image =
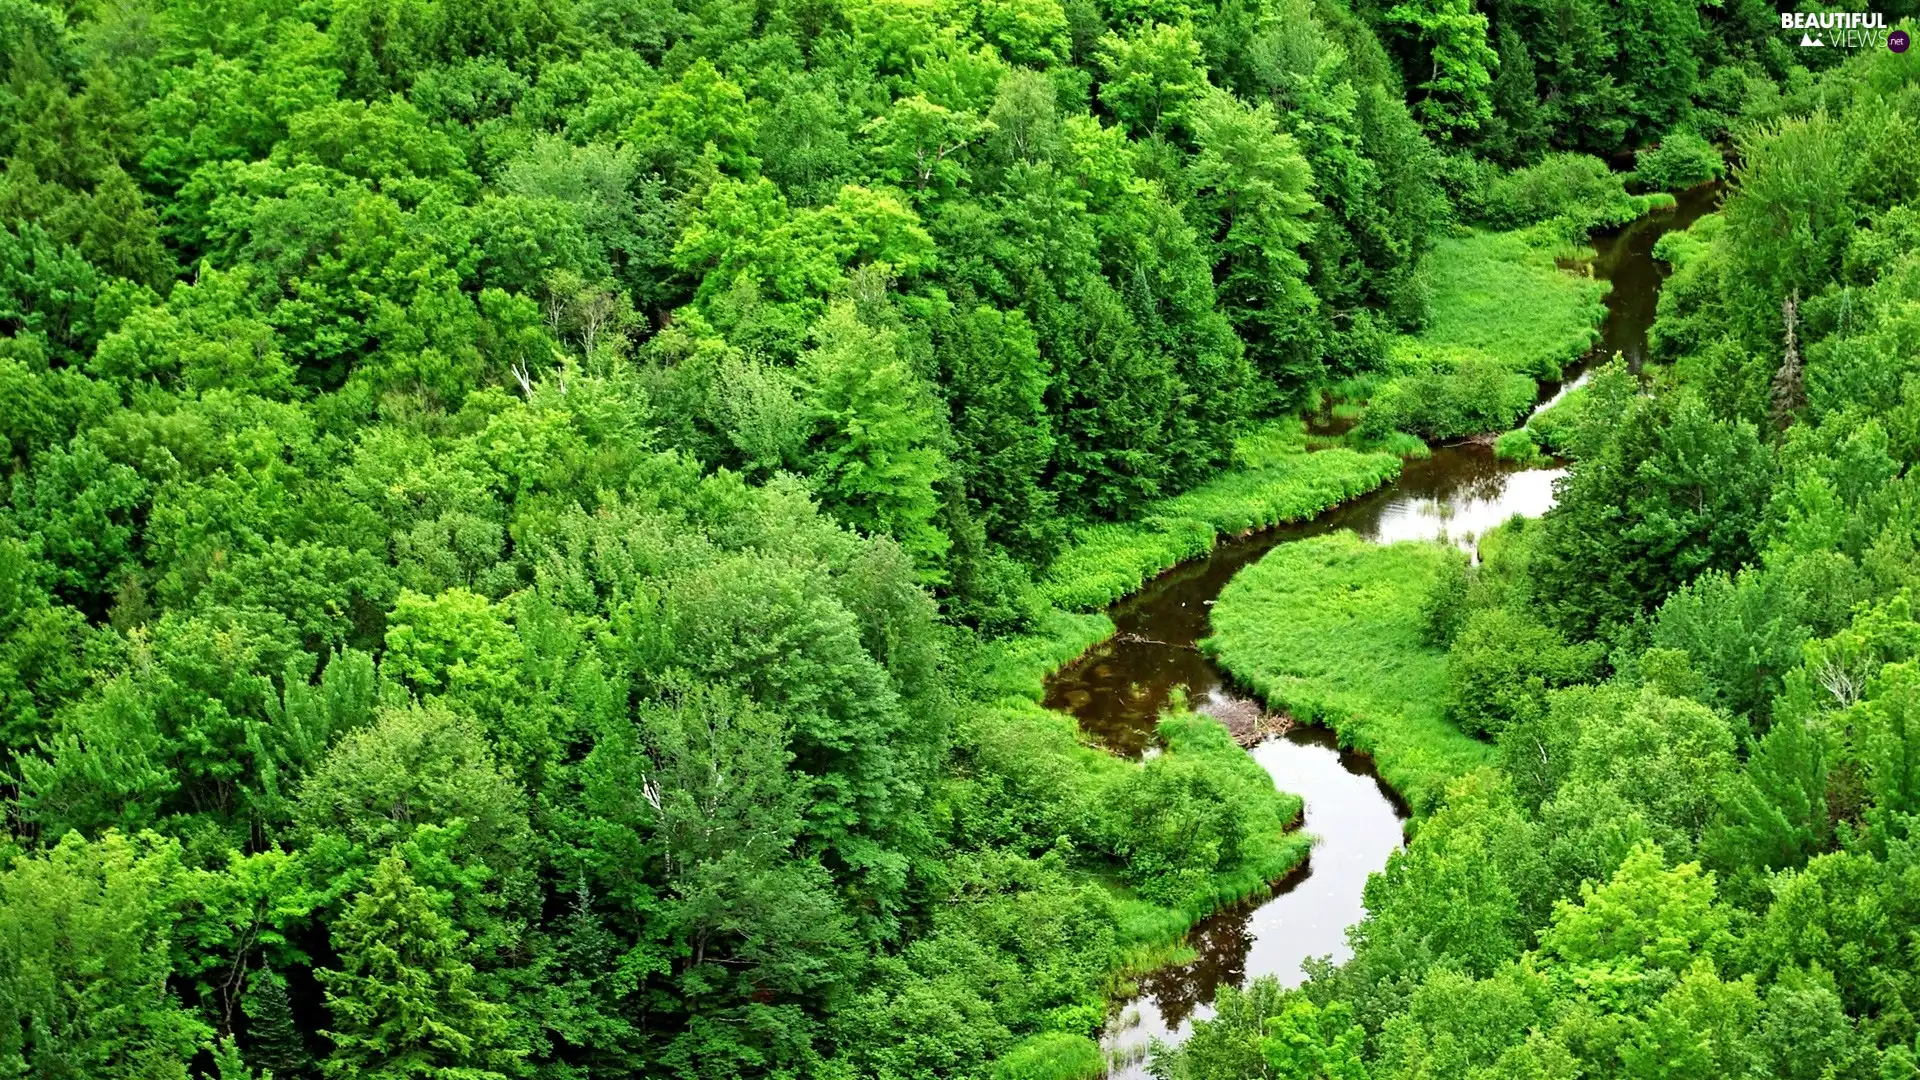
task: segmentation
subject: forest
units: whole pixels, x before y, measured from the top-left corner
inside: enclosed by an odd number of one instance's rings
[[[1095,1078],[1113,1066],[1099,1041],[1116,993],[1180,955],[1186,931],[1309,859],[1301,809],[1214,718],[1171,700],[1144,755],[1114,754],[1042,702],[1047,677],[1114,633],[1106,606],[1232,536],[1314,517],[1388,484],[1439,445],[1479,438],[1508,460],[1565,463],[1550,512],[1490,529],[1470,560],[1449,546],[1370,545],[1341,534],[1282,546],[1226,588],[1205,651],[1274,707],[1370,753],[1411,807],[1410,840],[1370,882],[1348,961],[1221,991],[1216,1013],[1143,1066],[1172,1078],[1920,1077],[1920,473],[1920,60],[1884,47],[1807,49],[1755,0],[0,0],[0,1077],[439,1080]],[[1537,395],[1594,348],[1606,309],[1588,243],[1713,182],[1717,209],[1657,245],[1666,278],[1644,367],[1617,362],[1529,421]]]

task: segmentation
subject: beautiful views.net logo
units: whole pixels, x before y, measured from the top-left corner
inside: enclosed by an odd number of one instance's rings
[[[1872,12],[1787,12],[1780,15],[1782,29],[1801,31],[1800,47],[1833,47],[1849,49],[1885,47],[1896,53],[1906,52],[1910,42],[1906,31],[1889,31],[1884,13]]]

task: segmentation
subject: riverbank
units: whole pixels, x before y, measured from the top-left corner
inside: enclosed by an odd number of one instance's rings
[[[1183,943],[1189,930],[1220,909],[1263,894],[1306,861],[1314,840],[1296,827],[1305,806],[1301,795],[1279,790],[1268,772],[1211,719],[1183,711],[1170,712],[1157,727],[1165,751],[1146,761],[1128,761],[1084,742],[1070,717],[1016,697],[965,712],[955,737],[956,777],[937,794],[950,836],[974,850],[1019,853],[982,858],[981,876],[1011,875],[1009,901],[974,907],[963,889],[947,918],[984,924],[966,937],[1017,943],[1026,957],[1050,957],[1044,970],[1032,972],[1034,994],[1053,999],[1070,987],[1076,1000],[1048,1010],[1041,1029],[1015,1045],[1009,1057],[1059,1063],[1058,1080],[1088,1080],[1107,1069],[1105,1054],[1084,1032],[1104,1024],[1108,1001],[1129,996],[1140,975],[1188,958]],[[935,966],[981,969],[979,957],[922,958]]]
[[[1382,776],[1419,815],[1435,809],[1451,779],[1492,761],[1492,747],[1461,732],[1443,716],[1447,680],[1445,652],[1422,642],[1422,609],[1429,587],[1448,562],[1463,557],[1452,546],[1426,540],[1379,545],[1344,531],[1280,546],[1232,579],[1211,611],[1214,634],[1200,643],[1204,651],[1273,709],[1334,729],[1342,744],[1368,753]]]
[[[1337,447],[1309,452],[1305,423],[1292,417],[1269,423],[1238,440],[1233,467],[1187,493],[1155,502],[1135,521],[1087,526],[1076,531],[1069,546],[1054,561],[1038,586],[1045,600],[1064,610],[1078,612],[1099,610],[1136,591],[1163,571],[1209,553],[1221,536],[1305,520],[1389,482],[1401,471],[1399,455]]]
[[[1076,533],[1037,585],[1050,607],[1028,635],[982,645],[968,661],[975,697],[998,704],[965,738],[993,745],[994,774],[1051,777],[1015,801],[1087,818],[1079,791],[1119,789],[1171,768],[1190,768],[1189,782],[1235,774],[1218,742],[1261,775],[1259,784],[1229,783],[1263,806],[1300,805],[1294,786],[1315,793],[1305,829],[1272,829],[1264,854],[1186,878],[1176,892],[1145,893],[1120,877],[1140,855],[1121,851],[1117,836],[1100,847],[1125,863],[1106,875],[1099,859],[1075,862],[1107,891],[1120,933],[1112,1001],[1130,1002],[1125,1023],[1108,1025],[1106,1050],[1117,1075],[1137,1074],[1143,1048],[1155,1038],[1176,1040],[1221,986],[1270,970],[1296,974],[1308,955],[1344,955],[1344,927],[1361,916],[1365,879],[1400,842],[1401,796],[1422,809],[1437,802],[1443,781],[1484,749],[1434,716],[1407,710],[1388,722],[1296,709],[1301,718],[1331,724],[1344,744],[1375,750],[1395,763],[1375,776],[1375,759],[1338,750],[1333,736],[1311,727],[1263,744],[1250,755],[1234,747],[1220,718],[1264,708],[1227,686],[1198,643],[1209,634],[1208,608],[1233,576],[1268,551],[1345,524],[1376,540],[1479,528],[1550,503],[1550,486],[1513,484],[1518,500],[1486,492],[1512,472],[1480,448],[1447,448],[1405,462],[1399,453],[1331,444],[1292,418],[1265,425],[1238,441],[1234,467],[1193,491],[1155,503],[1136,521],[1086,527]],[[1567,338],[1475,337],[1477,301],[1440,320],[1439,341],[1456,350],[1492,345],[1515,356],[1529,348],[1561,348]],[[1464,240],[1485,258],[1518,261],[1521,275],[1544,272],[1538,251],[1502,242]],[[1421,687],[1444,681],[1444,657],[1432,656]],[[1583,278],[1568,293],[1591,299],[1606,287]],[[1321,833],[1334,837],[1329,852],[1306,861]],[[1587,342],[1601,309],[1581,308]],[[1472,292],[1465,277],[1449,279],[1449,296]],[[1330,667],[1340,643],[1332,634],[1322,641]],[[1381,669],[1362,675],[1371,682],[1392,681],[1397,674]],[[1428,449],[1403,435],[1383,445]],[[1536,393],[1530,376],[1522,378],[1527,405]],[[1576,276],[1547,265],[1555,280]],[[1036,821],[1034,835],[1055,826]]]
[[[1438,804],[1448,779],[1488,762],[1492,750],[1453,727],[1442,714],[1446,656],[1419,641],[1420,605],[1441,559],[1459,557],[1446,547],[1521,515],[1538,516],[1551,507],[1558,469],[1543,461],[1505,462],[1477,440],[1405,459],[1390,481],[1297,523],[1250,533],[1212,534],[1200,557],[1164,571],[1148,559],[1114,576],[1125,598],[1097,616],[1060,617],[1061,638],[1023,655],[1077,657],[1044,679],[1045,705],[1076,717],[1082,738],[1121,756],[1148,757],[1158,752],[1155,719],[1174,701],[1214,715],[1292,701],[1302,720],[1318,720],[1334,729],[1304,724],[1252,751],[1278,788],[1308,793],[1304,830],[1319,839],[1310,861],[1260,900],[1222,909],[1191,930],[1182,947],[1193,955],[1140,975],[1138,994],[1119,995],[1103,1038],[1115,1077],[1145,1077],[1141,1050],[1155,1041],[1178,1043],[1194,1021],[1209,1016],[1216,989],[1265,975],[1296,985],[1306,958],[1350,956],[1345,929],[1363,917],[1366,883],[1401,843],[1402,802],[1427,812]],[[1549,266],[1544,246],[1530,245],[1523,273],[1559,286],[1564,311],[1579,312],[1580,338],[1549,331],[1530,338],[1495,334],[1482,318],[1513,299],[1495,288],[1444,309],[1460,318],[1436,331],[1456,348],[1478,321],[1489,343],[1519,357],[1532,345],[1552,355],[1593,339],[1591,298],[1607,290],[1600,339],[1608,356],[1643,343],[1660,277],[1648,251],[1660,232],[1683,225],[1711,205],[1711,191],[1683,196],[1678,214],[1661,213],[1598,241],[1588,263]],[[1230,681],[1197,644],[1207,638],[1215,654],[1233,651],[1216,618],[1229,583],[1266,556],[1276,577],[1293,549],[1315,540],[1350,555],[1354,565],[1294,600],[1320,609],[1316,619],[1281,601],[1260,614],[1258,636],[1269,639]],[[1295,441],[1274,440],[1295,454],[1332,436],[1364,446],[1364,433],[1328,431]],[[1556,369],[1563,382],[1535,389],[1524,406],[1573,388],[1581,370]],[[1265,667],[1276,693],[1262,703],[1240,696]],[[1451,279],[1449,296],[1465,297],[1483,274],[1462,272]],[[1108,619],[1114,633],[1086,647],[1098,624],[1066,619]],[[1299,654],[1315,657],[1315,673],[1291,666]],[[1360,409],[1346,405],[1333,418],[1352,420]],[[1372,753],[1334,750],[1334,740]],[[1295,583],[1310,588],[1312,575],[1300,573]],[[1245,589],[1262,580],[1250,571]],[[1482,254],[1502,247],[1482,241]]]

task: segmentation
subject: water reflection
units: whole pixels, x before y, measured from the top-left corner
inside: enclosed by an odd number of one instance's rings
[[[1110,610],[1117,633],[1048,681],[1047,706],[1075,714],[1083,729],[1116,754],[1136,759],[1156,743],[1155,724],[1178,687],[1203,711],[1234,696],[1218,671],[1194,647],[1207,633],[1207,609],[1233,575],[1279,544],[1344,528],[1380,543],[1416,539],[1445,539],[1470,547],[1475,538],[1518,513],[1536,517],[1552,505],[1552,485],[1561,469],[1525,469],[1495,460],[1489,448],[1475,443],[1436,449],[1430,458],[1407,461],[1397,482],[1309,521],[1222,542],[1210,557],[1179,566]]]
[[[1366,880],[1402,842],[1404,813],[1396,797],[1374,773],[1368,757],[1338,748],[1330,731],[1304,727],[1256,747],[1250,752],[1274,777],[1277,787],[1303,795],[1306,805],[1303,828],[1322,839],[1307,862],[1275,886],[1273,892],[1215,914],[1191,931],[1186,942],[1196,955],[1190,962],[1158,969],[1140,980],[1135,998],[1123,1003],[1107,1035],[1108,1049],[1122,1058],[1136,1058],[1155,1040],[1178,1041],[1196,1020],[1208,1017],[1220,986],[1243,986],[1251,976],[1271,974],[1290,986],[1304,979],[1303,962],[1319,955],[1341,962],[1350,955],[1344,931],[1364,915],[1362,900]],[[1146,1076],[1143,1066],[1136,1064],[1114,1071],[1113,1076]]]

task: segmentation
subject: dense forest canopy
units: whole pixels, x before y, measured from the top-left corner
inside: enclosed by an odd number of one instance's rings
[[[1029,1077],[1096,1073],[1106,990],[1222,899],[1245,895],[1300,861],[1297,810],[1213,723],[1176,713],[1144,765],[1093,751],[1030,700],[1037,677],[1102,634],[1101,620],[1061,612],[1060,552],[1113,559],[1138,522],[1175,558],[1211,543],[1162,511],[1226,469],[1260,469],[1293,500],[1239,527],[1303,513],[1382,482],[1397,450],[1508,426],[1563,358],[1417,343],[1439,319],[1431,254],[1446,239],[1541,263],[1738,160],[1726,209],[1673,242],[1650,393],[1620,374],[1597,381],[1563,448],[1577,459],[1557,509],[1486,567],[1449,576],[1429,607],[1459,684],[1453,722],[1497,737],[1506,764],[1461,778],[1375,888],[1356,960],[1291,995],[1261,988],[1157,1067],[1190,1076],[1594,1076],[1684,1059],[1697,1075],[1912,1076],[1914,771],[1911,463],[1920,455],[1918,83],[1908,56],[1797,49],[1764,4],[1670,0],[1197,0],[494,0],[0,0],[0,798],[0,1075],[28,1077]],[[1262,443],[1251,431],[1332,398],[1375,409],[1340,450]]]

